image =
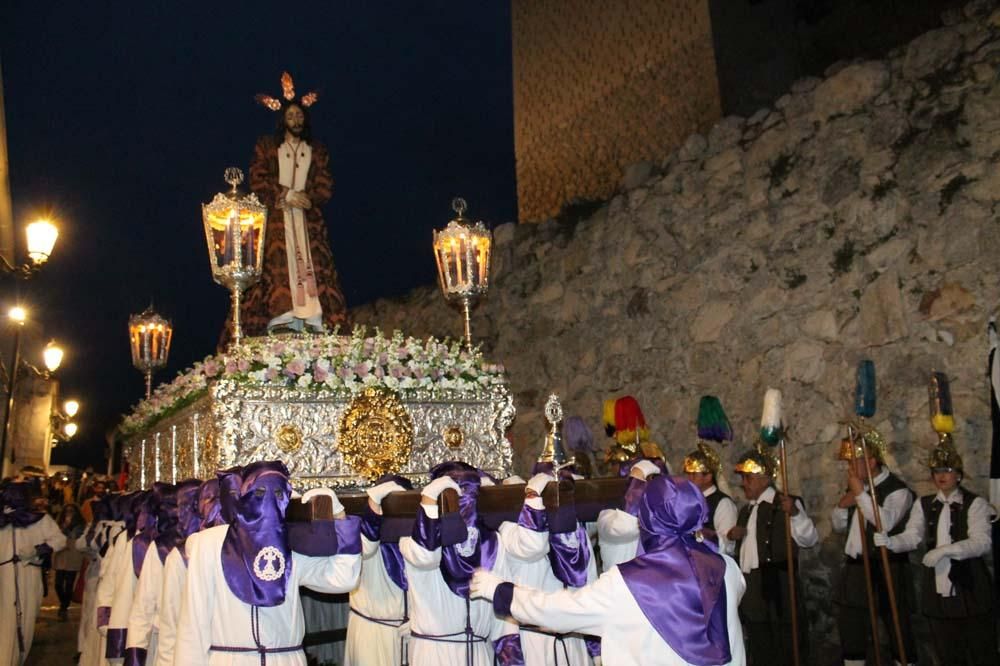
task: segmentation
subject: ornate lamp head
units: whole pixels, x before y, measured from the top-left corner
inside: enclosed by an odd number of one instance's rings
[[[471,305],[488,291],[492,235],[481,221],[474,224],[463,216],[467,206],[465,199],[457,198],[452,201],[452,209],[457,213],[457,217],[449,222],[445,229],[434,231],[433,241],[440,286],[447,301],[461,303],[465,316],[465,334],[467,346],[471,347],[471,333],[469,319]]]
[[[128,324],[132,362],[135,368],[144,374],[146,381],[146,398],[151,396],[151,379],[153,372],[165,366],[168,360],[173,331],[171,322],[155,312],[151,304],[142,313],[130,316]]]
[[[233,336],[235,344],[239,344],[242,334],[239,322],[239,303],[242,292],[261,277],[267,210],[254,193],[246,194],[240,191],[239,186],[243,181],[243,173],[239,168],[230,167],[225,170],[224,177],[231,189],[227,192],[217,194],[210,203],[202,205],[203,219],[213,280],[231,290],[233,301]]]

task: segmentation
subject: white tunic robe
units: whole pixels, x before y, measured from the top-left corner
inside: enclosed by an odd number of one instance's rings
[[[602,662],[607,666],[682,666],[688,664],[663,639],[649,622],[627,587],[617,566],[602,575],[595,583],[582,588],[548,593],[517,587],[514,592],[511,610],[517,620],[548,626],[560,632],[578,631],[599,636],[602,640]],[[727,599],[727,625],[732,659],[728,664],[735,666],[745,666],[746,660],[742,630],[738,614],[738,605],[745,589],[745,583],[739,568],[731,557],[723,556],[726,562],[725,582]]]
[[[14,543],[16,539],[16,553],[21,561],[17,563],[10,562],[0,566],[0,597],[4,611],[0,615],[0,666],[15,666],[23,663],[17,635],[18,620],[15,603],[15,589],[17,589],[21,612],[21,630],[24,646],[24,658],[29,654],[33,639],[36,619],[41,604],[43,588],[40,569],[36,555],[35,546],[47,544],[55,551],[63,549],[67,540],[51,516],[45,515],[41,519],[25,528],[5,527],[0,530],[0,562],[7,562],[15,554]]]
[[[210,650],[211,646],[253,648],[255,644],[251,632],[251,606],[238,599],[229,589],[222,567],[222,548],[229,526],[221,525],[199,533],[199,537],[193,544],[189,541],[188,571],[177,634],[175,664],[187,666],[258,666],[262,660],[257,652],[232,653]],[[300,645],[304,637],[305,627],[299,593],[300,584],[323,593],[344,593],[355,587],[360,573],[361,555],[337,555],[329,557],[309,557],[292,552],[291,569],[284,602],[276,607],[259,607],[260,630],[259,635],[261,644],[269,648],[280,648]],[[306,666],[305,652],[299,651],[267,654],[267,666]]]
[[[100,549],[108,540],[112,522],[104,520],[98,522],[91,543],[87,545],[86,532],[77,539],[76,548],[85,554],[87,565],[84,585],[80,624],[78,631],[78,648],[81,666],[97,666],[100,637],[96,626],[97,589],[100,576],[101,560]]]
[[[359,584],[350,594],[350,607],[370,618],[389,621],[394,624],[401,624],[405,614],[404,593],[389,576],[384,563],[379,541],[370,541],[362,535],[362,550],[363,560]],[[352,611],[348,621],[344,666],[397,666],[401,663],[401,634],[408,629],[408,624],[401,628],[374,623]]]
[[[128,535],[124,534],[118,541],[123,543],[116,555],[115,569],[112,573],[114,589],[111,604],[110,620],[107,626],[109,632],[127,630],[135,590],[138,579],[136,575],[133,560],[133,539],[123,539]],[[106,660],[112,664],[120,664],[123,660],[119,658]],[[149,549],[155,549],[155,544],[150,544]],[[121,654],[124,656],[124,645]],[[105,637],[109,638],[106,632]]]
[[[81,656],[81,664],[85,666],[102,666],[109,663],[105,657],[106,645],[107,624],[100,624],[102,609],[110,610],[113,601],[116,583],[121,572],[121,566],[128,543],[127,535],[124,530],[124,524],[120,521],[114,521],[109,533],[111,544],[101,562],[95,605],[95,620],[98,630],[99,638],[96,655],[91,663],[86,665]]]
[[[144,648],[148,651],[146,657],[148,665],[155,663],[158,637],[158,617],[163,581],[164,566],[154,542],[150,544],[145,555],[140,574],[137,581],[127,625],[126,648]]]
[[[511,522],[505,522],[498,528],[508,553],[506,579],[521,586],[547,592],[562,590],[565,586],[555,575],[547,555],[549,551],[549,531],[535,532]],[[524,629],[520,630],[520,639],[526,664],[552,666],[584,666],[592,663],[585,641],[579,637],[567,637],[557,642],[550,629],[542,628],[546,633]],[[588,583],[597,578],[596,563],[592,551],[588,569]]]
[[[174,660],[177,635],[177,628],[187,574],[187,566],[178,549],[174,547],[168,555],[163,566],[161,594],[157,620],[158,636],[155,660],[147,660],[147,666],[175,666]],[[190,544],[197,534],[187,537],[186,545]]]
[[[442,549],[426,550],[410,537],[404,537],[398,542],[405,561],[409,588],[411,632],[435,636],[455,634],[450,640],[462,641],[466,623],[467,601],[453,593],[444,581],[440,568]],[[491,666],[493,662],[493,649],[491,641],[517,630],[512,625],[497,618],[490,602],[482,599],[473,599],[468,602],[470,624],[474,634],[486,638],[487,642],[477,641],[472,644],[473,666]],[[443,642],[410,636],[409,653],[411,666],[467,666],[465,642]],[[507,556],[504,537],[500,534],[496,559],[492,570],[503,576],[507,570]],[[431,517],[437,517],[437,507],[420,506]]]

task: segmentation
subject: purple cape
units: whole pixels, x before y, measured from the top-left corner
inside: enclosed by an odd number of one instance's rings
[[[658,475],[648,482],[638,508],[642,545],[646,553],[617,566],[626,586],[650,624],[670,647],[686,661],[699,666],[723,664],[731,661],[727,620],[727,604],[725,582],[726,562],[709,542],[700,540],[696,534],[707,518],[708,508],[701,491],[685,478]]]

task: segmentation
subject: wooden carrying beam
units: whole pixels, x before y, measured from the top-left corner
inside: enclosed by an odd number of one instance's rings
[[[578,521],[594,522],[602,509],[622,508],[628,478],[602,478],[572,482],[549,483],[542,494],[544,506],[552,514],[561,506],[575,505]],[[495,529],[504,521],[516,521],[523,505],[525,494],[525,484],[481,486],[477,502],[477,510],[487,526]],[[422,498],[419,490],[390,493],[383,501],[382,541],[393,542],[404,536],[409,536]],[[293,500],[288,507],[287,518],[290,523],[333,520],[332,501],[328,496],[319,495],[306,504]],[[367,509],[368,497],[364,493],[345,493],[338,496],[348,515],[363,515]],[[458,511],[458,494],[450,489],[443,492],[439,500],[442,515]]]

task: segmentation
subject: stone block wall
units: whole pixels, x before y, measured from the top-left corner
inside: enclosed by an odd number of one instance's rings
[[[924,458],[935,440],[927,414],[927,378],[933,369],[950,376],[957,424],[956,443],[965,460],[968,487],[985,494],[991,454],[986,323],[1000,306],[1000,9],[990,0],[973,3],[943,26],[894,51],[887,60],[837,63],[821,78],[799,80],[776,104],[747,118],[727,117],[704,134],[693,134],[641,184],[612,198],[585,219],[497,227],[493,289],[473,315],[473,334],[490,356],[508,366],[518,412],[511,434],[518,471],[524,475],[540,448],[544,431],[543,404],[550,391],[561,395],[567,415],[581,415],[592,425],[596,441],[607,444],[600,425],[602,399],[631,392],[640,400],[654,435],[676,470],[694,443],[698,396],[719,395],[734,425],[738,441],[721,453],[727,468],[754,439],[766,387],[782,388],[790,431],[790,486],[803,497],[822,537],[821,545],[802,554],[814,647],[838,641],[829,601],[844,538],[831,533],[829,513],[845,487],[845,471],[834,455],[852,405],[855,365],[863,356],[875,360],[879,385],[877,425],[890,443],[890,462],[920,494],[931,490]],[[430,285],[400,300],[383,300],[352,310],[354,320],[419,335],[461,335],[461,319]],[[836,660],[837,650],[813,651]]]
[[[630,163],[660,158],[678,146],[689,133],[707,128],[721,115],[707,0],[618,0],[513,0],[512,25],[516,164],[520,221],[539,221],[557,214],[564,205],[576,199],[591,200],[608,198],[617,188]]]

